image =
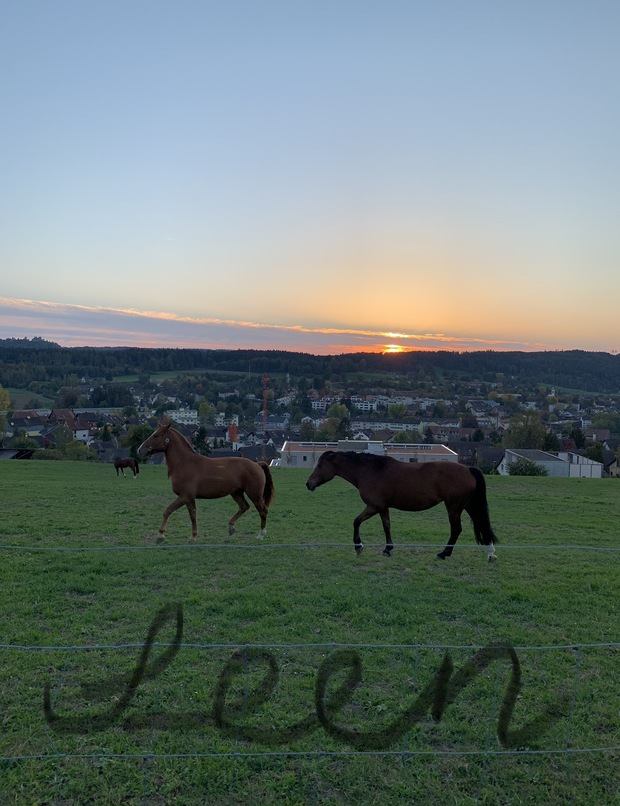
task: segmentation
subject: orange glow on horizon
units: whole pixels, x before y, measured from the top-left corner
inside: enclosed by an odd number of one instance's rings
[[[486,333],[462,336],[439,331],[406,332],[390,330],[265,322],[206,317],[196,318],[167,313],[131,309],[98,307],[55,302],[8,298],[0,296],[0,331],[8,337],[37,335],[57,342],[63,346],[130,346],[146,348],[173,347],[192,349],[246,349],[279,350],[324,355],[337,355],[347,353],[403,354],[421,351],[448,351],[471,352],[482,350],[534,351],[588,349],[571,343],[494,337]]]

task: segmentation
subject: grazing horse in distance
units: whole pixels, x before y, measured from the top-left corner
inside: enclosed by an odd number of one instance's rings
[[[161,423],[150,437],[139,446],[138,455],[144,459],[154,453],[161,452],[165,453],[167,468],[173,491],[178,496],[164,511],[157,542],[163,542],[168,518],[176,510],[183,506],[187,506],[192,526],[191,540],[197,539],[196,499],[215,499],[230,495],[238,505],[238,510],[229,521],[229,535],[235,532],[235,523],[250,507],[244,495],[249,497],[259,514],[261,526],[257,538],[266,537],[266,523],[269,505],[274,497],[274,485],[269,466],[264,462],[256,462],[243,457],[210,458],[197,453],[187,439],[169,423]]]
[[[464,509],[471,517],[477,543],[485,546],[489,562],[496,561],[493,545],[498,542],[490,524],[484,476],[480,470],[449,461],[403,463],[391,457],[354,452],[338,452],[330,450],[322,454],[306,485],[310,491],[338,476],[357,487],[366,507],[354,520],[354,545],[358,555],[363,549],[359,531],[361,523],[376,514],[380,515],[386,539],[383,555],[390,556],[393,546],[391,535],[389,510],[390,506],[405,511],[423,511],[443,502],[447,509],[450,526],[450,537],[447,545],[437,556],[440,560],[449,557],[462,530],[461,516]]]
[[[119,475],[119,469],[124,477],[124,469],[130,469],[133,474],[134,480],[139,472],[139,466],[136,460],[132,458],[127,458],[123,459],[118,456],[114,458],[114,465],[116,472],[117,478]]]

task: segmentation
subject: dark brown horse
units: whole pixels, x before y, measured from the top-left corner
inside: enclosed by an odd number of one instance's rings
[[[163,542],[168,517],[176,510],[183,506],[187,506],[192,526],[192,540],[197,539],[196,499],[214,499],[230,495],[238,505],[238,510],[229,521],[229,534],[234,534],[234,522],[250,508],[244,494],[248,496],[260,515],[261,527],[257,538],[265,537],[268,508],[274,496],[274,485],[269,466],[264,462],[255,462],[249,459],[240,457],[210,458],[198,454],[185,437],[167,423],[162,423],[138,448],[139,457],[145,458],[154,453],[164,452],[173,490],[177,497],[164,511],[158,541]]]
[[[405,464],[390,457],[353,452],[326,451],[321,456],[306,485],[310,491],[338,476],[357,487],[366,507],[354,521],[354,546],[359,554],[363,548],[359,532],[361,523],[376,514],[380,515],[386,539],[386,545],[383,554],[390,556],[393,546],[391,535],[389,507],[407,511],[422,511],[444,502],[447,510],[450,524],[450,536],[447,546],[436,556],[441,559],[449,557],[462,530],[461,516],[464,509],[472,519],[476,541],[486,547],[489,563],[496,559],[493,546],[498,541],[491,527],[488,510],[485,479],[480,470],[448,461]]]
[[[119,469],[124,477],[124,469],[130,469],[133,474],[134,479],[139,472],[139,466],[136,460],[132,458],[126,458],[124,459],[117,456],[114,459],[114,465],[116,472],[117,478],[119,475]]]

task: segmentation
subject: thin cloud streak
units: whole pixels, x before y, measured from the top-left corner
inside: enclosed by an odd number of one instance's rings
[[[427,333],[414,333],[344,328],[314,328],[303,325],[287,325],[225,319],[184,317],[168,312],[107,308],[43,301],[0,297],[0,338],[20,338],[38,336],[66,346],[103,346],[168,347],[215,349],[275,349],[327,355],[363,351],[382,352],[395,341],[402,350],[449,350],[460,351],[493,350],[548,350],[573,348],[565,345],[479,338]]]

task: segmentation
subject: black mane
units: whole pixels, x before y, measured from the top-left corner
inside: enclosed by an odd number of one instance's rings
[[[379,469],[383,469],[385,465],[395,460],[391,457],[363,452],[351,451],[341,451],[340,454],[349,458],[355,462],[362,465]]]

